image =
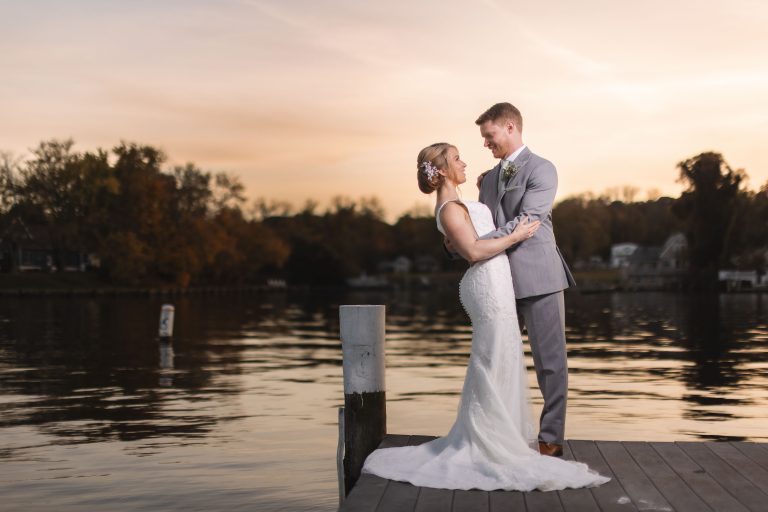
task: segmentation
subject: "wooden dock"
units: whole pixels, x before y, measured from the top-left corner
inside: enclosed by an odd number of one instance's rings
[[[735,512],[768,512],[768,445],[748,442],[630,442],[574,440],[565,445],[565,458],[584,462],[602,474],[613,479],[601,487],[548,492],[481,491],[445,490],[421,487],[363,474],[340,508],[339,512],[487,512],[530,511],[553,512],[620,511],[660,511],[693,512],[712,511]],[[389,447],[420,444],[435,438],[430,436],[387,435],[379,447]]]

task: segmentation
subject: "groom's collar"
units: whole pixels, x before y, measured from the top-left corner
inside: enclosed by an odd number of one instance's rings
[[[527,146],[524,144],[506,158],[502,159],[502,163],[505,161],[514,162],[515,159],[525,150]]]

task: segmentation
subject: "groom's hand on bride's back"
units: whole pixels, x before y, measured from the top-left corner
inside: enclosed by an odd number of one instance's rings
[[[484,178],[491,170],[487,170],[478,176],[477,181],[477,188],[480,189],[482,181]]]
[[[448,237],[444,237],[444,241],[443,246],[445,252],[449,259],[454,260],[462,258],[457,252],[452,243]]]

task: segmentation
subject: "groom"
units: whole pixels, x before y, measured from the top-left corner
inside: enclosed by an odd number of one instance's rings
[[[540,420],[539,451],[544,455],[561,456],[564,437],[568,381],[564,325],[564,303],[563,290],[576,284],[555,242],[551,213],[557,187],[557,171],[552,163],[532,153],[522,141],[523,120],[519,110],[509,103],[497,103],[487,110],[476,121],[485,145],[501,162],[478,178],[479,200],[488,206],[493,214],[497,230],[481,237],[487,239],[510,234],[522,217],[541,221],[540,228],[532,238],[512,247],[507,251],[515,290],[518,313],[527,329],[538,381],[544,400],[544,404]]]

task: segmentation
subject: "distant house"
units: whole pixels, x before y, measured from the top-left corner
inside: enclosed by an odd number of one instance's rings
[[[620,244],[615,244],[611,247],[610,266],[613,268],[620,268],[629,266],[629,262],[631,257],[640,246],[634,243],[622,243]]]
[[[723,287],[728,291],[738,290],[753,289],[762,284],[758,277],[757,271],[722,270],[718,271],[718,280]],[[768,282],[768,281],[764,279],[762,280]]]
[[[625,246],[617,252],[622,270],[622,279],[624,286],[630,289],[678,289],[682,287],[685,271],[687,267],[687,242],[684,235],[679,232],[669,236],[662,247],[654,246],[650,247],[636,246],[629,256],[626,256],[632,248],[628,246],[636,244],[619,244]]]
[[[662,247],[644,247],[634,243],[628,243],[614,244],[611,248],[610,264],[612,268],[626,268],[632,266],[646,269],[659,267],[669,269],[684,269],[687,265],[687,257],[688,243],[683,233],[675,233],[669,236]]]
[[[668,238],[662,248],[659,257],[661,266],[665,268],[682,269],[687,267],[687,256],[688,246],[686,237],[681,233],[675,233]]]
[[[416,271],[422,273],[432,273],[436,272],[440,270],[440,264],[436,258],[430,255],[422,255],[415,258],[414,266]]]
[[[662,247],[643,247],[641,246],[636,249],[629,258],[627,267],[628,266],[634,269],[650,270],[658,268],[660,265],[660,259],[662,251]]]
[[[391,285],[386,278],[382,276],[370,276],[365,273],[363,273],[358,276],[346,280],[347,285],[354,288],[387,288]]]
[[[402,274],[410,272],[412,265],[412,263],[410,259],[404,256],[400,256],[390,261],[384,261],[378,264],[377,268],[378,272],[383,273]]]
[[[19,218],[15,218],[8,223],[0,234],[0,271],[5,272],[26,271],[41,272],[50,272],[59,270],[68,271],[84,271],[89,264],[89,255],[83,252],[67,249],[56,251],[51,239],[48,229],[42,226],[28,226]],[[57,254],[61,265],[61,270],[55,264]]]

